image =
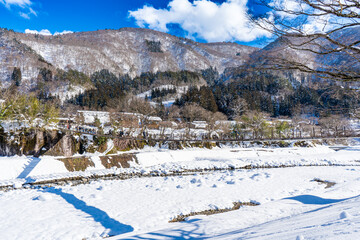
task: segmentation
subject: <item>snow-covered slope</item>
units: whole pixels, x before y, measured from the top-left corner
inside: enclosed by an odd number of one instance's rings
[[[50,63],[49,68],[72,69],[89,74],[106,68],[116,74],[128,74],[132,76],[139,75],[144,72],[171,71],[185,70],[196,71],[215,66],[220,72],[229,67],[239,66],[246,61],[249,54],[258,49],[234,43],[224,43],[202,44],[186,39],[181,39],[171,35],[147,29],[124,28],[119,30],[104,30],[92,32],[83,32],[52,36],[46,36],[31,34],[24,34],[0,29],[0,81],[8,81],[14,66],[21,67],[26,79],[36,79],[41,64],[33,61],[41,59],[42,64]],[[13,39],[19,44],[27,47],[35,60],[30,60],[22,57],[21,52],[12,51]],[[160,42],[160,51],[155,52],[149,48],[149,43]]]
[[[337,152],[330,148],[325,146],[319,146],[312,148],[275,148],[271,149],[257,148],[216,148],[211,150],[192,148],[181,150],[174,150],[154,148],[146,148],[140,151],[130,151],[135,154],[138,164],[132,163],[133,168],[129,169],[113,169],[107,170],[102,164],[87,168],[87,172],[78,172],[68,173],[63,163],[50,156],[41,157],[37,164],[27,176],[31,178],[30,181],[38,181],[62,178],[62,177],[83,176],[87,176],[92,174],[103,175],[111,173],[134,172],[132,171],[144,173],[159,170],[165,172],[204,169],[217,169],[240,168],[248,166],[259,167],[302,166],[315,165],[313,166],[342,165],[349,165],[360,166],[360,147],[354,146]],[[0,186],[11,185],[15,182],[27,182],[29,179],[18,178],[21,173],[26,170],[34,159],[31,157],[16,157],[0,157]],[[85,155],[96,163],[98,156],[105,154],[96,153]]]
[[[177,86],[169,84],[165,85],[161,85],[150,90],[144,92],[137,95],[137,97],[145,99],[146,98],[150,98],[151,96],[152,90],[159,89],[159,90],[168,89],[176,89],[176,94],[173,94],[169,96],[165,96],[162,100],[162,104],[167,107],[171,106],[175,101],[176,99],[181,97],[182,95],[186,93],[189,88],[189,86]],[[154,105],[158,104],[156,102],[152,101],[150,101],[150,104]]]
[[[53,67],[41,59],[43,58],[35,52],[28,46],[22,43],[13,36],[14,33],[6,31],[0,28],[0,88],[6,88],[10,86],[11,82],[11,76],[15,66],[21,69],[22,77],[22,83],[21,87],[25,90],[32,88],[36,84],[35,81],[30,81],[38,77],[39,69],[44,67],[51,68]]]

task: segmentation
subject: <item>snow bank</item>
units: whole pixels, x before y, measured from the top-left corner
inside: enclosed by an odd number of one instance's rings
[[[360,165],[360,146],[355,146],[339,151],[335,151],[328,147],[324,146],[319,146],[312,148],[225,148],[215,148],[211,150],[194,148],[182,150],[173,150],[154,148],[149,147],[137,152],[133,151],[128,152],[135,154],[137,159],[138,164],[132,163],[132,167],[127,169],[106,169],[102,164],[99,157],[105,154],[97,153],[85,155],[94,163],[96,167],[90,167],[84,172],[68,172],[63,163],[55,158],[47,156],[39,159],[35,159],[31,157],[0,157],[0,185],[13,185],[16,181],[28,179],[32,181],[41,181],[80,176],[103,175],[110,174],[133,173],[148,173],[152,171],[159,171],[164,173],[182,171],[204,169],[218,169],[241,168],[249,166],[257,167],[302,166],[347,165],[351,166]],[[110,152],[113,147],[113,143],[110,139],[106,153]],[[23,179],[15,179],[19,177]]]

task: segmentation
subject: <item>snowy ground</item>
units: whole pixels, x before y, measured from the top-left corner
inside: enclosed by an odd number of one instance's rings
[[[353,146],[341,151],[335,151],[331,148],[327,146],[320,146],[309,148],[294,147],[288,148],[255,148],[225,147],[221,148],[215,148],[211,150],[198,148],[191,148],[183,150],[173,150],[153,148],[146,148],[140,151],[130,151],[130,153],[135,153],[139,164],[132,163],[133,167],[130,169],[106,169],[101,163],[99,157],[100,153],[86,155],[94,162],[95,167],[89,167],[86,172],[79,172],[69,173],[62,162],[58,161],[55,157],[45,156],[39,159],[30,156],[0,157],[0,186],[5,185],[11,185],[15,182],[20,182],[24,183],[28,180],[32,181],[39,180],[48,180],[69,176],[87,176],[93,174],[102,175],[100,174],[131,172],[148,172],[158,170],[163,172],[187,170],[223,168],[241,168],[249,165],[257,167],[292,166],[325,165],[360,165],[360,155],[355,153],[360,152],[360,146]],[[108,145],[113,146],[112,140]],[[110,151],[110,146],[105,152]]]
[[[188,176],[137,178],[125,180],[97,181],[84,185],[39,189],[23,189],[0,193],[0,239],[99,239],[110,235],[112,240],[119,239],[182,239],[199,238],[234,239],[360,239],[360,147],[354,146],[337,152],[324,146],[320,146],[313,148],[277,148],[271,149],[253,148],[249,149],[237,148],[228,148],[211,150],[193,149],[178,151],[147,149],[138,153],[139,165],[133,168],[139,170],[162,169],[166,171],[181,168],[197,169],[206,166],[242,166],[248,164],[264,166],[294,165],[298,167],[221,171],[217,171],[202,175],[196,174]],[[25,180],[29,175],[33,179],[42,174],[41,178],[55,176],[63,176],[67,174],[59,162],[50,157],[34,159],[23,157],[0,158],[0,165],[2,181]],[[259,206],[243,207],[238,210],[209,216],[190,216],[185,222],[169,223],[171,219],[179,215],[213,209],[231,208],[234,202],[257,202]],[[329,189],[324,185],[311,180],[318,179],[337,183]],[[104,170],[97,164],[93,171],[130,171],[128,170]],[[340,164],[348,166],[304,166],[309,165]],[[35,159],[33,168],[24,172]]]
[[[141,93],[136,96],[139,98],[143,98],[143,99],[151,97],[151,94],[152,90],[158,89],[160,90],[167,89],[171,89],[176,88],[176,95],[165,101],[162,101],[162,103],[165,107],[169,107],[174,103],[176,99],[181,97],[184,93],[186,93],[189,87],[188,86],[184,86],[166,85],[162,85],[157,87],[156,87],[148,91]],[[153,101],[150,101],[150,104],[155,105],[157,105],[157,103]]]

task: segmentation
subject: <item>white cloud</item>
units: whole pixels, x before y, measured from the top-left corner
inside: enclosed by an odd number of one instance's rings
[[[56,32],[55,31],[54,36],[59,35],[61,35],[73,33],[73,31],[69,31],[65,30],[61,32]]]
[[[54,35],[54,36],[58,35],[62,35],[66,34],[73,33],[72,31],[67,31],[67,30],[60,32],[55,32],[53,35],[48,29],[44,29],[40,31],[27,29],[25,31],[26,34],[37,34],[41,35],[50,36]]]
[[[32,5],[32,2],[29,0],[0,0],[0,3],[4,4],[6,7],[10,8],[11,5],[18,6],[22,8],[28,7],[28,6]]]
[[[188,0],[171,0],[166,9],[156,9],[151,6],[145,6],[135,11],[129,11],[129,15],[135,19],[138,26],[166,32],[170,31],[167,27],[168,24],[178,24],[190,35],[187,37],[200,38],[210,42],[219,41],[252,41],[260,37],[269,37],[271,33],[253,25],[246,15],[248,10],[246,5],[248,0],[228,0],[220,5],[208,0],[197,0],[192,3]]]
[[[30,18],[29,14],[23,13],[24,12],[19,12],[19,14],[22,18],[29,19],[30,19]]]
[[[26,29],[25,32],[27,34],[37,34],[41,35],[50,36],[52,35],[50,31],[46,29],[41,30],[41,31]]]
[[[34,9],[30,6],[34,4],[33,3],[31,0],[0,0],[0,4],[2,4],[7,8],[8,8],[10,11],[12,6],[18,7],[19,8],[23,10],[19,12],[19,14],[20,16],[26,19],[30,19],[30,15],[37,16],[37,12],[33,10]]]
[[[277,15],[284,18],[293,19],[298,17],[297,15],[289,13],[288,11],[293,12],[306,11],[309,9],[307,4],[306,4],[301,0],[273,0],[269,3],[269,7],[270,6],[280,11],[276,11],[276,15]]]
[[[341,4],[343,4],[342,14],[346,15],[352,12],[360,12],[360,10],[355,8],[345,7],[352,4],[343,0],[336,1],[330,0],[318,1],[319,8],[310,6],[306,1],[300,0],[273,0],[268,4],[274,8],[273,14],[281,20],[285,25],[278,24],[277,29],[283,29],[288,32],[300,32],[305,34],[324,33],[344,25],[359,22],[357,19],[345,17],[344,18],[340,17],[333,13],[329,13],[323,10],[319,10],[322,8],[331,11],[329,12],[336,11],[338,5],[340,9]]]

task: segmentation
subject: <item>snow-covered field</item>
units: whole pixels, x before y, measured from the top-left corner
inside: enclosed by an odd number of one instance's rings
[[[149,148],[137,153],[139,164],[134,165],[129,169],[106,169],[96,162],[95,167],[83,173],[68,173],[62,163],[51,157],[45,157],[38,159],[27,157],[0,158],[0,174],[2,184],[15,182],[85,174],[134,171],[149,171],[157,169],[166,172],[182,169],[198,169],[214,167],[270,166],[297,166],[285,168],[238,169],[230,171],[215,171],[204,174],[196,173],[185,176],[134,178],[126,180],[99,180],[84,185],[55,187],[40,189],[22,189],[5,192],[0,192],[0,239],[101,239],[110,235],[112,239],[184,239],[199,238],[234,239],[360,239],[360,146],[353,146],[336,152],[325,145],[312,148],[225,148],[209,150],[199,149],[173,150]],[[184,222],[168,223],[177,216],[206,210],[231,208],[234,202],[253,202],[261,205],[242,207],[238,210],[208,216],[198,215],[190,217]],[[313,179],[337,183],[329,188]],[[94,155],[91,158],[95,161],[98,156]]]
[[[187,92],[189,87],[187,86],[177,86],[173,85],[169,84],[171,85],[162,85],[154,88],[148,91],[138,94],[137,97],[143,99],[151,97],[151,94],[152,90],[158,89],[161,90],[166,89],[170,89],[175,88],[176,90],[176,95],[172,97],[165,101],[162,101],[162,104],[167,107],[169,107],[175,102],[176,98],[180,98],[182,95],[183,94]],[[157,105],[157,103],[153,101],[150,101],[150,104],[155,105]]]

